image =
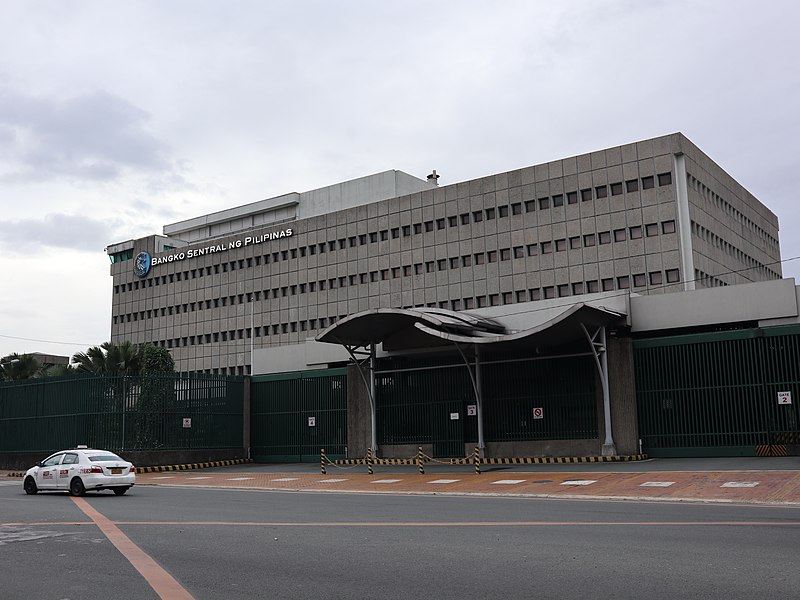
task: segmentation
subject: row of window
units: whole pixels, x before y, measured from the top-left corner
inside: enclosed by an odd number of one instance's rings
[[[771,245],[773,249],[778,249],[778,240],[721,197],[692,175],[687,172],[687,178],[689,185],[702,195],[708,199],[718,208],[757,234],[763,240]]]
[[[307,291],[325,290],[328,286],[332,288],[398,278],[404,276],[491,263],[529,256],[545,255],[570,249],[578,249],[642,238],[675,233],[675,220],[668,220],[623,228],[539,242],[508,248],[431,261],[332,279],[309,283],[312,287]],[[232,271],[261,264],[261,255],[202,268],[130,282],[114,286],[114,294],[146,287],[151,287],[216,273]],[[263,256],[265,263],[278,260],[282,257],[289,258],[288,249]]]
[[[678,269],[669,269],[665,271],[656,271],[570,283],[486,295],[431,303],[426,306],[460,310],[465,310],[532,301],[635,288],[656,287],[680,282],[680,274]],[[203,309],[203,302],[194,302],[175,306],[130,313],[113,317],[114,324],[129,322],[195,311]],[[277,334],[322,329],[336,322],[337,317],[328,318],[323,318],[272,326],[272,333]],[[253,294],[242,294],[214,300],[213,306],[242,304],[252,301],[254,295],[256,301],[260,300],[261,292]],[[216,342],[231,339],[237,339],[236,335],[228,336],[227,332],[205,335],[206,343]],[[288,286],[281,288],[274,288],[273,293],[288,294],[289,290],[296,290],[297,286]],[[250,336],[249,330],[241,329],[238,339]],[[209,309],[212,302],[207,300],[204,305]],[[257,328],[256,337],[261,337],[261,329]],[[268,326],[263,335],[270,335]],[[194,339],[193,335],[182,339]],[[267,299],[267,290],[263,297]]]
[[[748,265],[748,271],[757,270],[764,278],[781,279],[779,274],[762,263],[753,258],[706,228],[693,221],[691,224],[693,234],[710,244],[720,249],[741,263]],[[751,278],[752,273],[746,273],[746,277]]]
[[[708,274],[700,270],[695,269],[695,281],[700,283],[704,287],[708,288],[713,287],[722,287],[730,285],[718,277],[716,277]]]

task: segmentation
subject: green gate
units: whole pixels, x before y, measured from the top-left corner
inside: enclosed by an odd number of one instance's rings
[[[800,326],[787,326],[639,340],[634,341],[634,351],[639,427],[644,451],[653,456],[743,456],[761,454],[796,454],[800,445],[800,406]],[[790,392],[791,404],[779,404],[779,392]]]
[[[346,455],[347,427],[346,368],[315,371],[288,373],[253,377],[251,385],[251,456],[258,462],[314,462],[320,460],[320,450],[324,448],[330,458],[342,458]]]

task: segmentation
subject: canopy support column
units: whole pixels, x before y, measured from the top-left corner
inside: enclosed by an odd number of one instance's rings
[[[485,448],[483,426],[482,395],[480,355],[480,351],[477,346],[473,346],[475,359],[475,372],[474,374],[466,356],[457,342],[453,342],[465,363],[473,388],[476,404],[476,411],[478,434],[478,446],[480,458],[485,458]]]
[[[352,346],[347,344],[341,343],[350,356],[363,382],[368,395],[370,406],[370,446],[374,456],[377,452],[376,409],[375,394],[376,346],[373,342],[369,346],[369,352],[368,356],[362,360],[357,359],[356,353],[361,346]],[[364,363],[369,362],[368,372],[369,377],[365,374]]]
[[[580,323],[581,327],[590,345],[595,361],[601,381],[603,393],[603,398],[605,438],[601,452],[603,456],[613,456],[617,454],[616,446],[613,439],[611,419],[610,398],[608,376],[606,327],[602,326],[598,327],[594,334],[590,335],[584,324]]]

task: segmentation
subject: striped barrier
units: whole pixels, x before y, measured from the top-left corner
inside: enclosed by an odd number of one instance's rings
[[[521,464],[564,464],[587,463],[616,462],[626,462],[646,460],[649,457],[645,454],[633,455],[597,456],[575,457],[500,457],[479,459],[477,462],[483,464],[498,465]],[[475,456],[466,458],[456,458],[450,459],[450,464],[476,464]]]
[[[151,473],[164,472],[181,471],[210,468],[216,467],[229,466],[241,464],[254,463],[253,459],[233,459],[229,460],[217,461],[198,463],[193,463],[174,465],[151,466],[143,467],[135,467],[135,473]]]
[[[787,449],[785,445],[779,444],[774,444],[772,445],[760,445],[756,446],[756,455],[761,457],[787,456]]]

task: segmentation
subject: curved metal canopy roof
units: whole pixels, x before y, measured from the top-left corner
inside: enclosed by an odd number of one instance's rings
[[[597,327],[619,323],[624,319],[624,314],[601,307],[579,303],[566,306],[552,317],[554,311],[530,311],[529,327],[511,331],[497,318],[492,319],[466,312],[429,308],[400,309],[388,308],[373,309],[350,315],[327,328],[316,337],[318,341],[358,347],[382,343],[385,351],[432,348],[457,344],[470,344],[495,349],[511,349],[531,346],[541,348],[561,346],[586,337],[582,327]]]

